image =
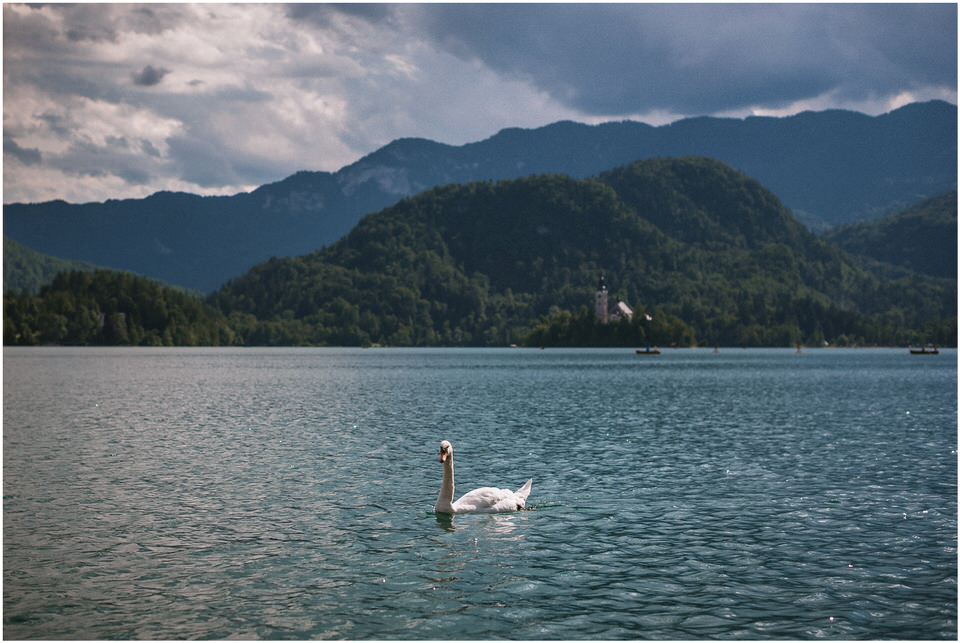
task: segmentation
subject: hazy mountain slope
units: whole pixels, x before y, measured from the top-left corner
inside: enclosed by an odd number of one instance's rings
[[[846,341],[857,338],[874,343],[897,343],[928,326],[955,331],[956,281],[889,281],[870,274],[793,220],[784,206],[757,182],[709,158],[640,161],[589,180],[542,176],[502,182],[447,186],[426,192],[366,218],[342,240],[324,250],[301,257],[270,260],[229,283],[210,299],[227,314],[250,317],[248,340],[257,343],[359,344],[364,343],[501,345],[522,336],[539,317],[557,308],[575,311],[591,304],[598,274],[606,274],[611,294],[669,319],[674,337],[686,337],[689,328],[700,342],[781,346],[796,341]],[[269,324],[254,329],[254,317]]]
[[[362,216],[436,185],[557,173],[583,178],[639,159],[694,154],[717,158],[761,181],[809,225],[837,224],[879,216],[956,187],[956,106],[936,101],[909,106],[879,117],[836,111],[801,114],[787,118],[689,119],[659,128],[629,121],[590,126],[565,121],[534,130],[506,129],[485,141],[453,147],[421,139],[399,139],[335,173],[302,172],[249,193],[228,197],[201,197],[185,194],[160,193],[147,198],[78,205],[61,202],[4,206],[4,234],[44,253],[136,272],[206,292],[268,257],[300,255],[335,241],[351,229]]]
[[[955,279],[957,275],[957,191],[926,200],[904,211],[876,221],[860,223],[840,228],[828,233],[825,238],[849,252],[937,277]]]
[[[87,271],[94,270],[95,266],[81,262],[69,261],[60,259],[39,253],[10,239],[4,238],[3,251],[3,292],[17,292],[24,291],[32,293],[38,292],[40,288],[50,283],[58,273],[71,270]]]

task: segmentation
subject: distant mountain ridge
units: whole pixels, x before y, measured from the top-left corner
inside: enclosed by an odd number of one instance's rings
[[[895,344],[922,339],[956,343],[956,280],[892,276],[884,266],[872,273],[798,223],[775,196],[752,179],[710,158],[642,160],[583,180],[555,175],[437,187],[364,218],[347,236],[327,248],[301,257],[271,259],[228,283],[209,298],[233,323],[238,335],[253,344],[503,345],[523,340],[533,325],[546,316],[591,309],[598,276],[605,273],[612,302],[621,297],[639,310],[651,311],[656,322],[649,330],[638,314],[630,328],[610,329],[600,345],[628,345],[653,332],[660,342],[792,346],[794,342]]]
[[[694,118],[659,127],[628,121],[591,126],[564,121],[533,130],[507,129],[486,140],[455,147],[423,139],[399,139],[336,172],[302,172],[244,194],[227,197],[206,197],[165,191],[146,198],[75,205],[59,202],[4,205],[4,235],[46,254],[135,272],[207,293],[270,256],[297,256],[331,244],[349,231],[365,215],[437,185],[517,178],[537,174],[563,174],[580,179],[644,158],[693,155],[713,157],[757,179],[781,199],[804,222],[815,227],[875,218],[956,187],[957,106],[940,101],[914,104],[877,117],[844,111],[808,112],[784,118],[754,117],[744,119]]]

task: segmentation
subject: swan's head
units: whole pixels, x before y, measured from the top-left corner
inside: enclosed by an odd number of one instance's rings
[[[439,454],[439,462],[444,463],[449,459],[452,460],[453,454],[453,448],[450,442],[446,440],[443,440],[440,445]]]

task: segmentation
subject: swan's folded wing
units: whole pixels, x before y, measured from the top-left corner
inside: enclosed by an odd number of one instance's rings
[[[514,511],[518,510],[518,498],[512,490],[489,487],[482,487],[471,491],[459,498],[453,505],[454,511],[458,513],[476,512],[483,513],[494,513]]]

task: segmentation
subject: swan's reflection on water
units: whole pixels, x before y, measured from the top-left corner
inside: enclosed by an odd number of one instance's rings
[[[518,514],[497,514],[489,517],[492,519],[486,526],[488,528],[484,531],[495,534],[500,537],[509,536],[515,532],[518,526],[518,521],[523,518]],[[521,533],[512,538],[507,538],[507,540],[515,540],[522,537]]]
[[[452,532],[456,530],[456,528],[453,524],[453,514],[439,513],[439,512],[435,514],[438,527],[447,532]]]
[[[446,610],[450,613],[463,612],[468,601],[469,588],[481,583],[496,585],[506,581],[503,573],[510,577],[509,568],[497,565],[493,574],[485,561],[493,559],[509,562],[516,551],[517,541],[524,539],[524,524],[528,518],[525,512],[497,514],[472,513],[457,515],[435,513],[434,517],[439,531],[430,540],[436,549],[429,558],[434,561],[429,573],[424,578],[431,593],[431,599],[440,611]]]
[[[523,515],[519,513],[489,514],[465,514],[459,518],[464,521],[470,515],[470,522],[459,527],[454,523],[454,514],[435,513],[437,526],[444,531],[453,532],[468,527],[479,528],[484,535],[494,535],[500,538],[511,535],[517,530],[518,520],[525,519]],[[513,538],[507,538],[507,540],[515,540],[523,535],[518,534]]]

